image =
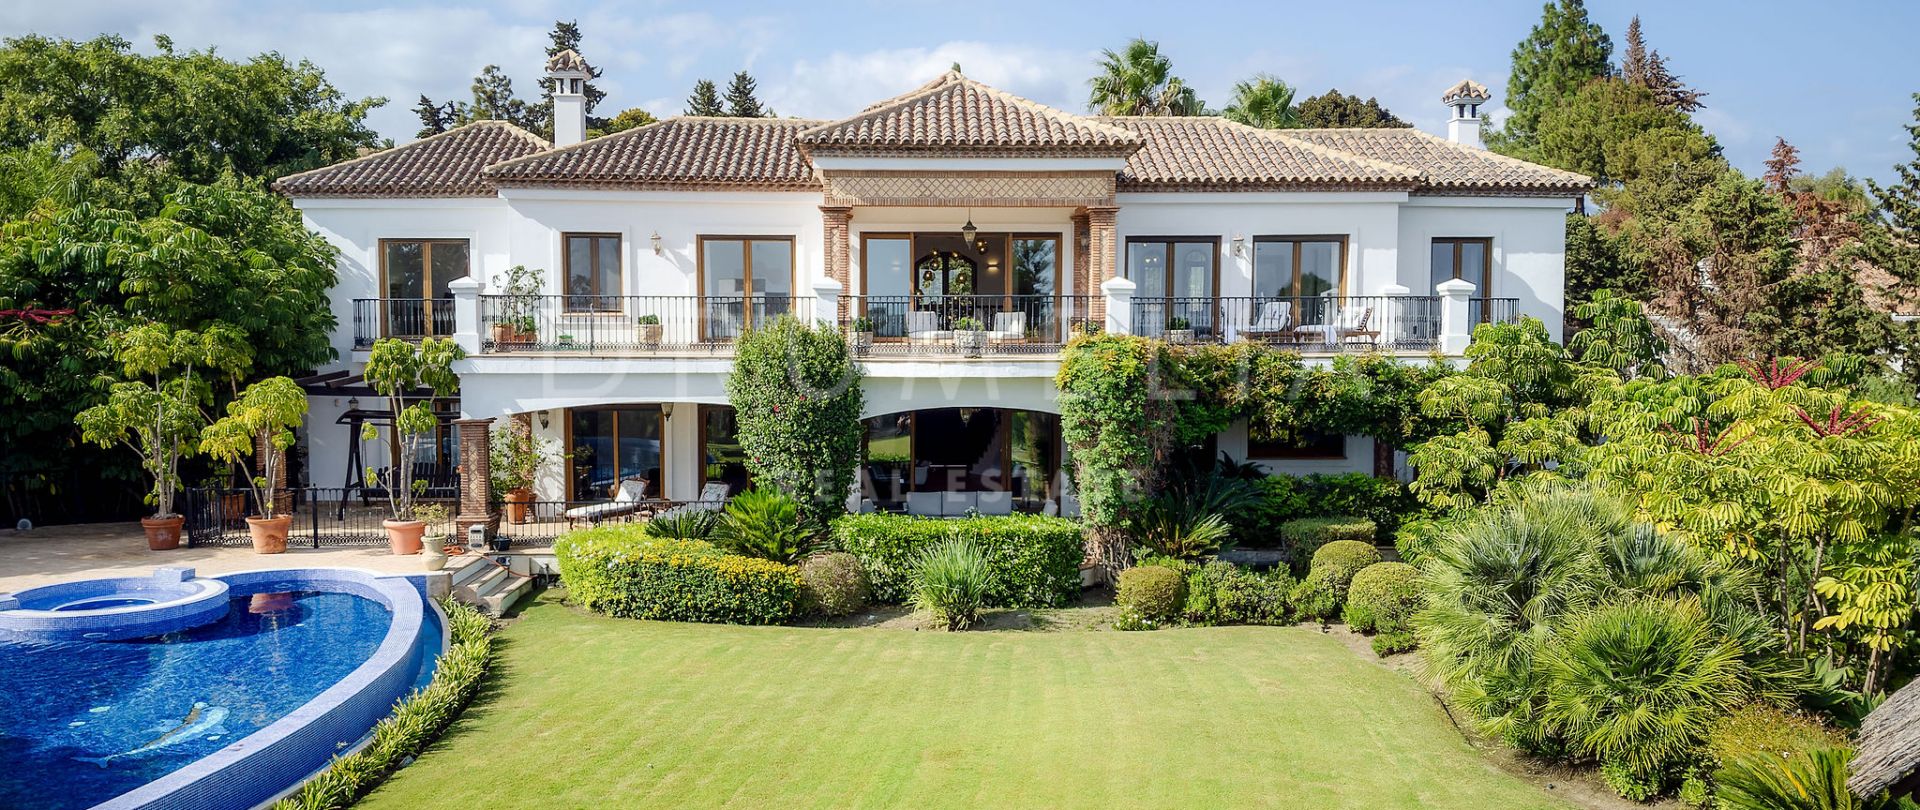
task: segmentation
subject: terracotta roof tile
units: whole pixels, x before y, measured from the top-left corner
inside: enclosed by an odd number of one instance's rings
[[[329,166],[279,178],[272,187],[289,197],[494,197],[495,188],[482,177],[482,170],[491,164],[540,152],[549,148],[543,139],[504,121],[481,120],[400,146]]]
[[[1593,188],[1593,181],[1585,176],[1454,143],[1440,137],[1409,128],[1350,128],[1342,129],[1294,129],[1278,131],[1282,136],[1415,169],[1425,175],[1421,190],[1438,194],[1545,193],[1574,194]]]
[[[950,72],[916,90],[871,106],[858,115],[808,130],[798,138],[803,149],[816,153],[835,152],[895,151],[928,148],[982,152],[1008,151],[1039,156],[1051,153],[1126,155],[1139,148],[1140,139],[1129,131],[1046,106],[976,82],[956,72]]]
[[[486,170],[486,178],[502,186],[518,185],[653,188],[709,187],[779,189],[818,189],[811,167],[796,146],[795,135],[822,122],[797,119],[679,117],[498,164]]]
[[[1352,188],[1356,187],[1410,189],[1418,184],[1421,174],[1415,169],[1282,137],[1274,131],[1255,128],[1215,117],[1104,117],[1097,120],[1141,135],[1145,145],[1131,157],[1118,179],[1121,191],[1227,189],[1231,190]]]

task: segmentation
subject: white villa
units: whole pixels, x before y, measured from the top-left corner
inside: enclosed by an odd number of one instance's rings
[[[1295,346],[1312,363],[1354,350],[1458,357],[1475,322],[1538,316],[1558,338],[1563,300],[1564,214],[1591,185],[1589,178],[1485,152],[1476,136],[1485,87],[1463,81],[1445,94],[1454,119],[1445,138],[1411,129],[1256,129],[1213,117],[1100,117],[1061,112],[951,72],[843,120],[680,118],[586,140],[582,61],[570,51],[553,58],[555,144],[502,122],[482,121],[348,162],[284,178],[275,185],[339,251],[334,365],[304,382],[311,393],[305,484],[341,487],[380,452],[350,429],[370,394],[357,376],[374,339],[449,336],[465,347],[459,398],[435,454],[443,468],[484,453],[487,423],[517,417],[570,452],[535,488],[540,501],[604,501],[622,480],[643,480],[649,496],[692,501],[712,483],[747,484],[725,389],[734,335],[782,312],[839,325],[863,349],[869,439],[861,495],[873,508],[906,508],[915,493],[959,493],[980,510],[1068,511],[1054,384],[1059,350],[1076,328],[1199,341],[1265,340]],[[1392,470],[1365,437],[1324,436],[1296,447],[1249,441],[1244,425],[1216,436],[1217,451],[1291,473]],[[484,476],[465,476],[462,493],[485,499]],[[528,269],[539,289],[512,286],[514,267]]]

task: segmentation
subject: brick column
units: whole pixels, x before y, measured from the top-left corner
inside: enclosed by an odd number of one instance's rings
[[[1079,209],[1072,216],[1073,240],[1073,266],[1071,270],[1075,294],[1079,296],[1094,296],[1100,294],[1097,285],[1090,276],[1091,261],[1089,256],[1090,242],[1088,217],[1084,209]]]
[[[822,214],[824,233],[823,246],[826,276],[839,284],[842,290],[848,293],[854,291],[850,281],[851,245],[850,222],[853,209],[849,206],[838,206],[824,205],[819,207]],[[838,303],[837,311],[840,320],[844,322],[848,315],[847,303],[844,299]]]
[[[1116,222],[1117,206],[1087,206],[1086,211],[1088,242],[1088,264],[1089,294],[1100,296],[1102,282],[1118,275],[1118,252]],[[1094,299],[1093,308],[1096,322],[1105,322],[1105,302],[1103,296]]]
[[[465,543],[467,531],[473,525],[486,525],[490,534],[497,525],[498,515],[491,502],[490,481],[490,434],[491,418],[468,418],[453,421],[459,431],[459,500],[455,523],[458,536],[455,541]]]

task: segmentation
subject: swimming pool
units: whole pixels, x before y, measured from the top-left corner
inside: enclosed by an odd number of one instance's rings
[[[290,786],[365,735],[397,698],[429,679],[443,639],[438,617],[411,582],[351,570],[263,571],[217,578],[227,586],[226,615],[217,621],[165,635],[114,641],[0,642],[0,684],[8,698],[0,726],[0,807],[28,810],[69,810],[92,807],[252,806]]]

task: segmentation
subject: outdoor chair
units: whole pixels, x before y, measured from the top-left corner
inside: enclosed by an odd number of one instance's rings
[[[993,342],[1024,342],[1026,335],[1026,312],[1001,312],[995,314],[993,328],[989,335],[989,340]]]
[[[716,512],[723,508],[729,496],[729,486],[723,482],[709,482],[704,486],[696,500],[678,505],[654,515],[655,520],[679,517],[683,515],[704,512]]]
[[[584,505],[568,509],[563,514],[570,527],[577,522],[584,521],[595,524],[607,519],[641,513],[653,504],[645,497],[649,482],[640,478],[629,478],[621,481],[615,488],[612,501]]]
[[[950,331],[940,329],[940,313],[929,310],[917,310],[907,313],[906,326],[907,338],[912,342],[934,342],[950,340],[954,334]]]
[[[1273,301],[1263,303],[1255,319],[1241,330],[1240,334],[1250,339],[1259,341],[1284,339],[1291,334],[1291,303],[1282,301]]]
[[[1338,338],[1342,342],[1360,342],[1375,343],[1379,335],[1378,329],[1368,329],[1374,307],[1349,306],[1342,309]]]

